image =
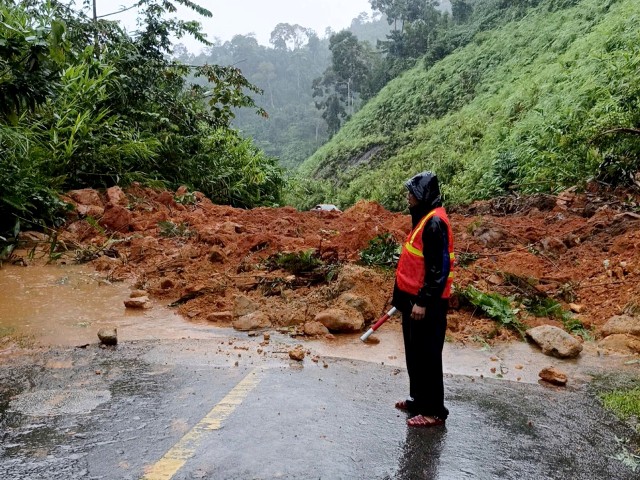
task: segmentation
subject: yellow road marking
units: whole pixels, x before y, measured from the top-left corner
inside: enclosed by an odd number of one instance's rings
[[[181,467],[193,456],[203,437],[208,431],[221,429],[223,421],[227,419],[260,381],[259,370],[254,369],[237,385],[199,422],[188,432],[155,464],[145,473],[141,480],[170,480]]]

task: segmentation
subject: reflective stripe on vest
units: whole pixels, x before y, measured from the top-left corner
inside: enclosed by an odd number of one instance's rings
[[[443,207],[438,207],[427,214],[409,234],[403,247],[396,273],[396,281],[400,290],[416,296],[424,284],[425,269],[422,240],[422,233],[426,224],[431,217],[437,216],[443,220],[447,226],[448,242],[449,264],[450,269],[443,293],[441,298],[449,298],[454,276],[454,271],[455,255],[453,249],[453,237],[450,222]]]

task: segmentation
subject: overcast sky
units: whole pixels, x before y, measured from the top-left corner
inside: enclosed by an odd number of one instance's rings
[[[202,17],[190,10],[181,8],[177,15],[184,19],[196,19],[202,23],[204,31],[211,41],[216,37],[224,41],[229,40],[236,34],[254,33],[259,43],[268,45],[270,33],[278,23],[298,24],[304,27],[313,29],[321,37],[325,37],[325,28],[330,27],[336,32],[349,26],[352,20],[362,12],[371,13],[369,0],[193,0],[199,5],[209,10],[214,14],[212,18]],[[98,16],[116,11],[134,4],[136,0],[98,0],[97,4]],[[129,32],[135,29],[135,9],[108,18],[121,20]],[[184,38],[179,41],[196,54],[203,45],[191,38]]]

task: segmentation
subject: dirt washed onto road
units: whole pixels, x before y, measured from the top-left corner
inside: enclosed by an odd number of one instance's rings
[[[356,316],[367,325],[386,310],[393,286],[393,272],[359,265],[360,253],[373,238],[387,233],[401,243],[411,226],[409,216],[390,212],[374,202],[361,201],[344,212],[298,211],[291,207],[247,210],[215,205],[198,193],[157,191],[135,185],[124,192],[116,186],[102,193],[92,190],[70,191],[66,200],[77,207],[67,224],[58,232],[53,249],[63,255],[57,261],[91,262],[109,281],[130,281],[150,296],[151,302],[174,304],[187,319],[207,320],[222,326],[234,325],[238,329],[279,328],[297,335],[319,336],[328,332],[316,319],[319,313],[338,309],[344,317]],[[595,190],[580,195],[570,190],[558,196],[508,197],[450,209],[459,264],[456,275],[456,288],[459,291],[471,285],[484,292],[537,300],[548,307],[556,302],[598,340],[604,337],[603,326],[613,315],[640,316],[640,216],[638,195],[614,196]],[[460,296],[454,297],[448,336],[460,342],[517,339],[518,335],[484,316]],[[527,327],[547,324],[568,328],[557,309],[537,317],[522,308],[518,316]],[[626,353],[640,353],[640,340],[632,335],[615,336],[606,346]],[[44,250],[51,247],[51,240],[27,232],[21,238]],[[313,271],[292,268],[292,258],[319,259]],[[285,253],[307,254],[288,258]]]

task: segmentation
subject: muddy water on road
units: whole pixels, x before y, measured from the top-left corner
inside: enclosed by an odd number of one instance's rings
[[[0,336],[9,334],[19,337],[28,337],[40,345],[49,346],[54,345],[71,346],[98,342],[97,333],[99,329],[111,326],[117,327],[120,341],[156,338],[175,338],[204,336],[208,330],[206,325],[192,324],[162,305],[155,305],[152,309],[144,311],[125,309],[123,302],[130,294],[130,287],[122,283],[110,283],[90,268],[79,266],[4,266],[0,271]]]
[[[596,343],[585,343],[583,353],[576,359],[559,359],[542,354],[538,347],[524,342],[515,342],[483,346],[478,344],[465,345],[445,343],[443,353],[444,373],[451,375],[465,375],[477,377],[507,380],[522,383],[538,383],[540,371],[546,367],[553,366],[565,372],[569,377],[569,385],[577,383],[589,382],[594,375],[608,372],[637,369],[637,361],[630,357],[608,354],[598,349]],[[314,351],[323,356],[336,357],[375,362],[398,367],[405,367],[404,353],[401,324],[397,321],[387,323],[372,336],[373,342],[362,343],[359,339],[359,335],[342,335],[331,341],[317,340],[308,342]]]
[[[152,309],[144,311],[125,309],[123,301],[129,297],[130,287],[123,283],[109,283],[99,274],[84,266],[6,266],[0,270],[0,337],[9,333],[18,337],[28,336],[41,346],[73,346],[98,342],[97,333],[100,328],[117,326],[119,341],[158,339],[197,338],[210,338],[220,336],[232,336],[252,342],[245,333],[186,320],[172,310],[156,302]],[[445,373],[507,380],[526,383],[535,383],[542,368],[553,365],[567,373],[572,381],[588,381],[592,374],[614,369],[624,369],[629,357],[605,355],[593,344],[586,344],[583,353],[576,360],[562,360],[543,355],[537,347],[521,342],[493,346],[445,344],[444,355]],[[405,364],[400,323],[395,320],[386,324],[375,333],[370,342],[362,343],[357,335],[338,335],[332,340],[300,340],[273,333],[273,340],[288,343],[302,343],[316,355],[367,361],[403,368]]]

